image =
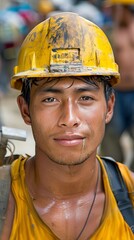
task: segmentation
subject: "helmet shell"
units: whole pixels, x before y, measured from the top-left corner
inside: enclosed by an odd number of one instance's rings
[[[60,14],[53,16],[37,25],[27,36],[24,41],[20,49],[17,65],[14,69],[14,74],[11,80],[11,86],[16,89],[21,89],[22,85],[22,79],[34,77],[38,78],[43,77],[51,77],[74,76],[86,76],[95,75],[112,76],[111,83],[112,85],[116,84],[119,80],[119,76],[118,67],[115,62],[113,52],[110,44],[105,34],[98,26],[74,13],[60,13]]]

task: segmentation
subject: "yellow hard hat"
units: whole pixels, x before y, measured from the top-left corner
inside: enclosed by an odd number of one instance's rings
[[[27,79],[33,77],[39,78],[42,77],[52,77],[75,76],[86,76],[95,75],[112,76],[111,81],[112,85],[116,84],[119,80],[119,76],[118,67],[115,62],[113,52],[110,44],[106,36],[100,28],[91,22],[85,19],[74,13],[66,13],[64,12],[51,17],[37,25],[27,36],[24,41],[20,49],[18,60],[18,65],[14,69],[14,75],[11,80],[11,87],[18,89],[22,89],[22,81],[25,77]]]
[[[122,4],[127,5],[134,4],[134,0],[107,0],[106,2],[110,5]]]

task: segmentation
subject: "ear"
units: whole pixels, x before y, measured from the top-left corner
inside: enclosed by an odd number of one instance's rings
[[[113,93],[110,97],[107,103],[107,111],[105,120],[106,124],[110,122],[112,118],[114,110],[115,100],[115,94]]]
[[[24,121],[27,125],[31,125],[31,122],[29,110],[29,106],[28,105],[22,96],[21,95],[17,97],[17,101],[21,114]]]

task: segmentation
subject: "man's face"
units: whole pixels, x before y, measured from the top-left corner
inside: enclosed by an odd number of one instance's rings
[[[98,82],[97,85],[88,84],[81,80],[81,78],[69,77],[64,77],[57,81],[57,79],[50,82],[45,82],[46,80],[40,81],[38,86],[32,86],[29,110],[30,117],[28,122],[23,115],[23,117],[26,123],[31,124],[36,144],[36,153],[56,163],[66,165],[74,165],[82,163],[92,155],[96,155],[96,150],[104,135],[105,125],[111,118],[113,110],[114,100],[110,98],[108,105],[106,103],[103,84]]]

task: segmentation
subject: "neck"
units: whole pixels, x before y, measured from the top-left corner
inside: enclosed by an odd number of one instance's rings
[[[35,157],[30,159],[27,163],[26,168],[26,176],[28,176],[30,170],[30,174],[31,178],[26,177],[26,179],[28,186],[32,186],[32,194],[36,193],[38,195],[42,197],[46,196],[46,194],[51,197],[62,198],[68,198],[77,196],[85,193],[94,191],[95,182],[97,177],[98,171],[98,161],[97,161],[95,156],[92,157],[83,163],[79,164],[80,165],[67,166],[54,163],[54,162],[42,159],[35,156]]]

